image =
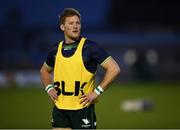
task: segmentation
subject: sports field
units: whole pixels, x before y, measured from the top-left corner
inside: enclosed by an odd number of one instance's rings
[[[159,129],[160,128],[180,128],[180,83],[149,83],[123,83],[113,84],[110,89],[101,96],[98,104],[97,102],[96,108],[98,123],[97,121],[98,128],[118,128],[116,129],[125,128],[130,128],[128,129],[137,128],[151,128],[151,129],[155,128]],[[53,104],[46,93],[41,88],[36,86],[32,87],[22,88],[12,86],[8,88],[0,88],[0,128],[30,128],[39,128],[43,129],[46,128],[50,128],[51,114],[51,108]],[[121,106],[124,101],[129,99],[147,99],[153,101],[154,107],[147,111],[130,112],[126,112],[121,109]]]

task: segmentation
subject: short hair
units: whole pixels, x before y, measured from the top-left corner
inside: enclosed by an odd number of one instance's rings
[[[79,17],[80,21],[81,19],[81,15],[78,10],[77,10],[73,8],[65,8],[63,12],[59,15],[60,24],[64,24],[65,20],[66,17],[75,16],[75,15]]]

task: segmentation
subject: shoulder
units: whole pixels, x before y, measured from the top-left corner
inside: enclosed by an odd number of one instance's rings
[[[48,55],[48,56],[52,56],[56,55],[58,49],[59,43],[58,42],[53,44],[52,44],[49,50]]]
[[[55,60],[55,56],[56,56],[59,44],[58,42],[54,44],[50,47],[50,48],[49,52],[46,58],[46,62],[45,62],[48,66],[53,67],[54,67]]]
[[[95,41],[88,39],[86,39],[84,46],[86,48],[90,48],[91,49],[99,47],[98,43]]]
[[[90,51],[94,53],[97,52],[101,51],[105,51],[103,47],[100,46],[97,42],[92,40],[86,39],[84,46],[84,48],[86,48],[90,49]]]
[[[60,42],[55,42],[57,43],[52,44],[49,50],[49,53],[56,53],[58,49]]]
[[[54,51],[56,50],[57,51],[59,44],[60,43],[56,43],[52,45],[51,50],[55,50]]]

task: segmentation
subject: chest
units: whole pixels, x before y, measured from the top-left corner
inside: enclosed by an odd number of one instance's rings
[[[90,50],[87,48],[83,48],[82,51],[82,59],[85,64],[91,61],[91,57]],[[62,55],[67,58],[68,58],[72,57],[75,53],[76,52],[76,48],[71,48],[73,49],[67,49],[69,50],[65,49],[60,50],[62,51]]]

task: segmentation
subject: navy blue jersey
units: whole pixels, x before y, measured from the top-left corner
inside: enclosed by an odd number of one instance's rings
[[[83,60],[85,67],[89,72],[94,73],[96,71],[98,63],[99,64],[100,64],[107,59],[110,55],[95,42],[87,39],[86,40],[84,44],[82,54],[83,56]],[[63,43],[62,53],[64,57],[69,57],[73,55],[76,50],[77,46],[78,46],[80,39],[79,40],[73,43],[69,44],[65,44]],[[58,48],[59,43],[57,44],[55,44],[52,49],[49,53],[46,59],[46,64],[51,67],[54,67],[55,63],[55,59]]]

